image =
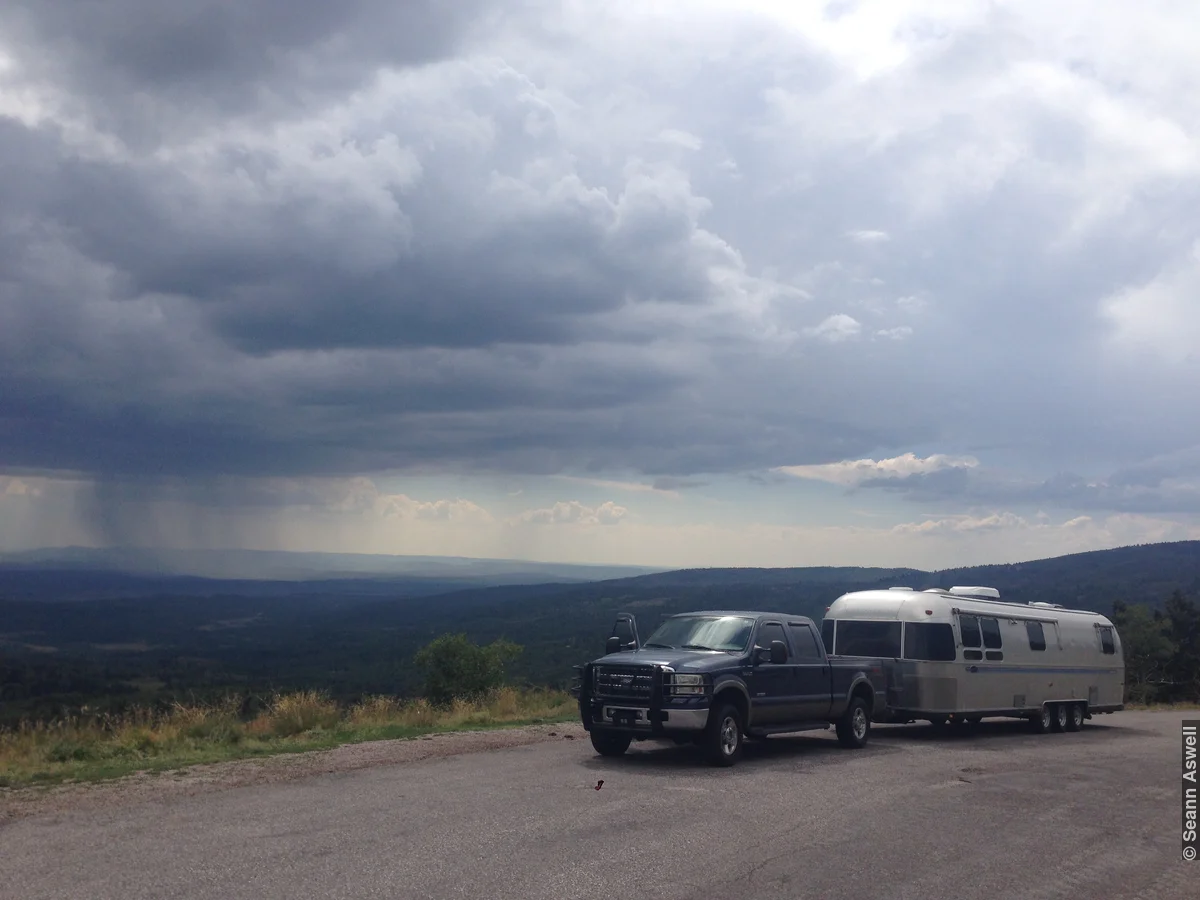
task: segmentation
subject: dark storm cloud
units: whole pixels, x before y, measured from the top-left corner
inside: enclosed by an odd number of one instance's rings
[[[1148,283],[1186,250],[1199,191],[1195,171],[1157,157],[1162,146],[1112,149],[1082,103],[1062,103],[1008,77],[1024,39],[978,54],[964,37],[890,77],[862,80],[810,43],[762,26],[720,35],[754,39],[755,58],[711,54],[712,45],[663,42],[663,27],[611,36],[569,28],[571,57],[534,39],[489,38],[496,19],[482,4],[192,4],[191,11],[129,2],[9,6],[0,15],[0,45],[19,65],[0,77],[42,93],[0,122],[0,467],[89,472],[109,485],[96,495],[99,522],[131,479],[413,471],[638,472],[677,488],[697,474],[897,456],[918,445],[953,454],[975,445],[1003,446],[1031,471],[1082,471],[1080,460],[1127,471],[1104,484],[1018,475],[1012,483],[954,469],[878,486],[926,498],[1138,505],[1188,496],[1175,480],[1132,467],[1147,456],[1200,440],[1194,418],[1167,414],[1166,387],[1193,376],[1112,356],[1103,299],[1124,287]]]
[[[359,87],[382,65],[414,65],[442,58],[454,52],[471,29],[487,21],[490,0],[341,0],[332,3],[321,0],[190,0],[186,3],[161,3],[154,0],[57,0],[11,0],[0,15],[0,33],[26,71],[61,87],[94,117],[117,131],[162,126],[154,117],[184,119],[289,107],[310,98],[336,95]]]

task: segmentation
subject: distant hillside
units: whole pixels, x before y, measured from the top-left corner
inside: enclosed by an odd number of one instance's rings
[[[485,558],[242,550],[195,550],[64,547],[0,554],[0,571],[37,570],[105,572],[161,578],[178,576],[241,581],[294,581],[397,578],[429,580],[472,585],[594,581],[663,571],[656,567],[572,564]]]
[[[1023,602],[1043,599],[1108,612],[1113,600],[1120,599],[1130,603],[1161,605],[1173,590],[1180,589],[1188,596],[1200,596],[1200,540],[1167,543],[1148,544],[1074,554],[1028,562],[945,570],[933,574],[939,585],[974,584],[993,586]]]
[[[86,603],[44,599],[34,602],[0,588],[0,717],[9,720],[21,714],[46,715],[82,702],[112,704],[224,692],[317,687],[349,700],[361,693],[414,691],[419,685],[411,660],[417,649],[441,633],[461,631],[484,643],[502,635],[526,647],[517,676],[537,683],[566,685],[575,666],[599,654],[617,612],[634,612],[644,636],[669,614],[699,608],[754,608],[787,611],[819,619],[833,599],[849,590],[900,585],[921,588],[959,584],[986,585],[1019,602],[1050,601],[1109,613],[1115,600],[1158,606],[1176,589],[1200,597],[1200,541],[1137,546],[1021,563],[931,572],[877,568],[693,569],[574,584],[503,585],[422,596],[379,579],[237,585],[227,582],[209,593],[207,584],[189,582],[158,594],[99,597]]]

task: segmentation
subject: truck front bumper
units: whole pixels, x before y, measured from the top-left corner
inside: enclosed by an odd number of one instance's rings
[[[665,703],[658,709],[610,698],[589,698],[585,708],[581,710],[584,727],[589,729],[593,727],[619,730],[650,735],[702,731],[707,725],[709,710],[706,697],[702,706],[696,702]]]

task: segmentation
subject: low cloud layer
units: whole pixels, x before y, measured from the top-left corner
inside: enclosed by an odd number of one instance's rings
[[[1184,516],[1200,512],[1200,418],[1188,413],[1200,383],[1199,253],[1200,63],[1182,35],[1200,14],[1168,4],[950,6],[913,0],[815,6],[767,2],[493,2],[193,3],[184,11],[141,0],[104,5],[13,0],[0,13],[0,471],[12,478],[71,477],[95,484],[85,515],[116,536],[139,494],[200,508],[245,500],[224,482],[459,473],[575,477],[680,492],[720,476],[774,472],[946,507]],[[476,500],[398,495],[389,505],[404,520],[481,518]],[[536,508],[549,522],[629,520],[599,500]]]

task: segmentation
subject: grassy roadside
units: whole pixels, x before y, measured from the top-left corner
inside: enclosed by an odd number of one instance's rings
[[[0,788],[110,779],[142,771],[161,772],[198,764],[317,750],[366,741],[416,737],[432,733],[569,721],[578,715],[573,697],[561,691],[500,689],[477,701],[457,701],[449,708],[439,709],[422,700],[404,701],[377,695],[345,710],[315,691],[277,695],[264,712],[248,722],[238,717],[240,702],[235,698],[213,705],[177,705],[166,712],[136,711],[124,716],[25,724],[11,731],[0,731]]]

